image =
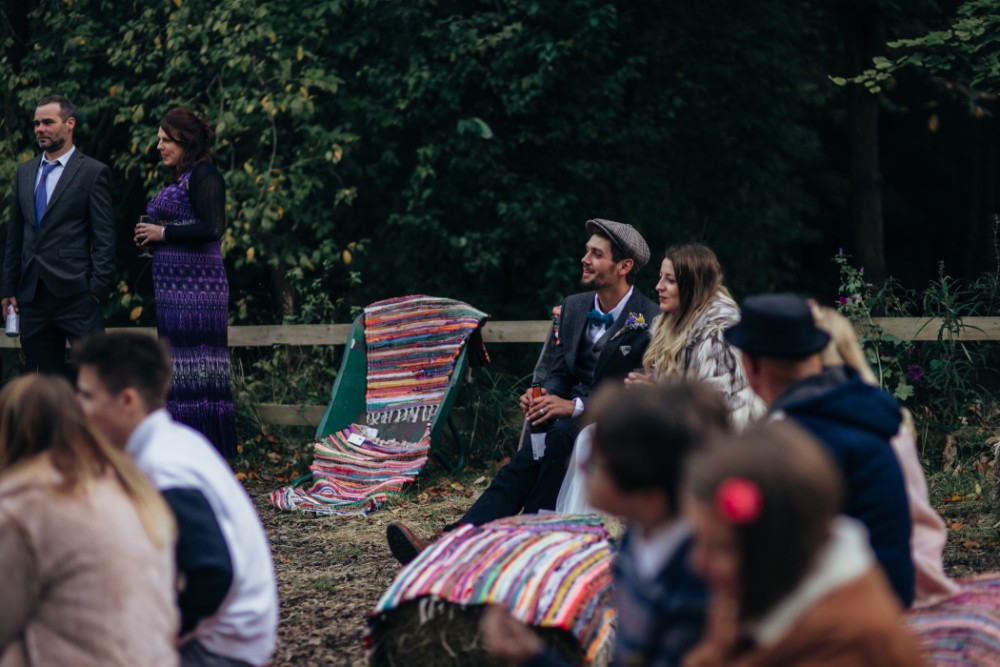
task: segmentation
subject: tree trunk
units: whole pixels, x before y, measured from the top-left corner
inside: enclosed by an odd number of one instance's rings
[[[852,84],[849,89],[850,161],[850,212],[855,256],[860,265],[865,267],[867,277],[874,282],[882,282],[887,276],[884,242],[882,191],[883,181],[879,166],[878,123],[879,99],[862,86]],[[880,54],[884,48],[885,34],[885,20],[878,7],[870,2],[847,15],[845,34],[847,62],[851,75],[855,75],[872,66],[872,58]]]

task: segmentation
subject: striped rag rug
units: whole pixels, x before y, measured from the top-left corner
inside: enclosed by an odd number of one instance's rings
[[[918,641],[926,664],[930,667],[1000,667],[1000,573],[990,573],[957,580],[963,591],[953,597],[926,607],[908,610],[904,617],[905,625]]]
[[[444,298],[416,295],[376,302],[364,310],[367,366],[366,425],[353,424],[316,442],[310,475],[271,493],[269,499],[274,506],[287,511],[302,510],[324,515],[364,515],[381,506],[391,496],[400,494],[417,476],[426,462],[430,451],[431,423],[448,388],[454,364],[467,341],[485,322],[487,315],[464,303]],[[427,424],[417,442],[377,437],[378,430],[388,431],[401,422]]]
[[[485,322],[486,314],[462,302],[436,297],[413,295],[377,302],[366,308],[364,314],[368,372],[366,398],[369,423],[388,423],[429,407],[439,405],[447,390],[453,365],[466,340]]]
[[[431,602],[441,600],[463,607],[491,604],[504,605],[516,619],[532,626],[565,630],[574,636],[583,650],[588,663],[610,648],[615,616],[613,600],[613,548],[601,518],[594,515],[529,514],[504,518],[479,526],[465,524],[444,535],[402,570],[380,599],[370,617],[367,632],[369,643],[374,642],[381,620],[401,604],[417,600],[427,600],[420,611],[424,618],[440,611]]]

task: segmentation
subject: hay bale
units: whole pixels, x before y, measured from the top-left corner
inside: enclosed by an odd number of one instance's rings
[[[514,617],[532,627],[545,642],[573,665],[606,665],[613,640],[612,545],[599,516],[524,515],[502,519],[479,527],[464,525],[439,540],[399,573],[370,616],[366,638],[370,651],[370,665],[383,667],[419,664],[434,667],[457,667],[461,665],[502,665],[485,653],[479,633],[479,620],[485,605],[496,604],[506,607]]]
[[[426,667],[466,667],[473,664],[482,667],[505,667],[508,663],[493,658],[485,649],[479,633],[479,622],[485,606],[462,607],[442,600],[423,599],[405,603],[394,609],[373,619],[370,624],[370,667],[407,667],[411,665]],[[583,652],[579,644],[568,631],[549,628],[533,628],[543,641],[572,665],[586,666]]]

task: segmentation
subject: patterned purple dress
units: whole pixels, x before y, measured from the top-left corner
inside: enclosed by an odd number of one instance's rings
[[[228,337],[228,311],[229,287],[218,240],[203,240],[205,236],[187,233],[205,224],[197,213],[190,193],[192,172],[202,167],[197,165],[184,173],[177,182],[167,186],[148,203],[147,212],[155,223],[166,226],[166,242],[154,247],[152,267],[158,335],[170,343],[174,367],[173,379],[167,407],[174,419],[190,426],[204,434],[224,457],[230,457],[235,451],[236,439]],[[219,174],[212,166],[207,165],[213,175]],[[224,212],[224,188],[221,207]]]

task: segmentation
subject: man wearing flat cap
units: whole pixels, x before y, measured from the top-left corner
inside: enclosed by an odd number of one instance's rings
[[[841,511],[865,524],[873,551],[904,608],[913,603],[916,575],[910,550],[911,520],[902,473],[890,443],[901,425],[901,410],[895,399],[882,389],[863,383],[855,369],[845,366],[823,367],[822,354],[831,337],[817,327],[807,301],[791,294],[767,294],[747,298],[743,304],[741,321],[725,332],[726,341],[740,350],[749,385],[768,404],[773,419],[787,418],[797,422],[823,443],[840,470],[844,481],[844,505]]]
[[[561,306],[551,358],[542,386],[542,396],[533,399],[530,391],[521,396],[520,405],[528,422],[536,429],[548,426],[543,446],[523,446],[508,464],[502,468],[490,486],[454,526],[469,523],[479,525],[501,517],[554,508],[579,428],[579,419],[594,388],[604,381],[622,381],[629,372],[641,367],[643,354],[650,340],[650,325],[659,312],[658,305],[634,289],[635,274],[649,261],[650,249],[640,233],[631,225],[603,219],[591,219],[585,224],[589,236],[582,261],[581,286],[589,291],[569,296]],[[397,523],[387,527],[387,539],[394,556],[404,564],[412,560],[427,543],[405,526]]]

